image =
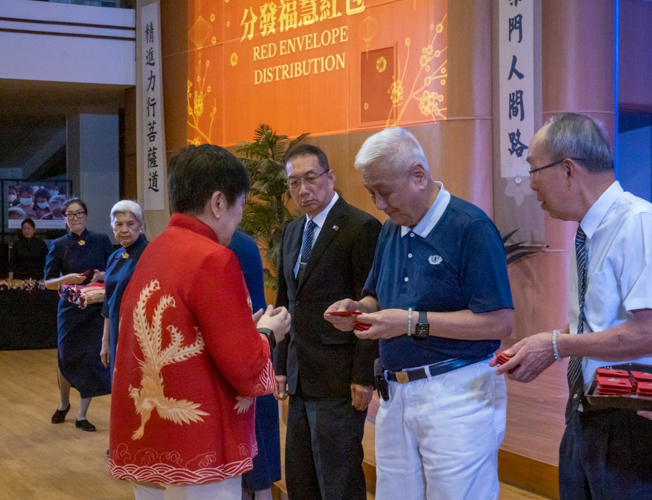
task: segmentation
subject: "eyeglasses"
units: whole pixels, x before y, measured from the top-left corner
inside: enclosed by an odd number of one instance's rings
[[[534,169],[527,170],[530,176],[538,171],[552,167],[562,162],[568,158],[563,158],[547,165]],[[586,158],[574,158],[570,157],[567,159],[570,159],[574,161],[579,161],[583,162],[586,161]]]
[[[318,175],[310,174],[302,179],[288,179],[287,184],[289,190],[294,191],[298,190],[301,186],[304,181],[308,186],[313,186],[318,181],[316,180],[329,172],[329,170],[327,170]]]
[[[71,219],[81,219],[84,214],[85,216],[86,212],[84,211],[79,211],[75,212],[69,212],[64,214],[66,218]]]

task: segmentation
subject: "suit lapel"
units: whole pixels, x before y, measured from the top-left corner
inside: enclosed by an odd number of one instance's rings
[[[330,211],[325,221],[323,226],[320,230],[318,238],[315,242],[300,283],[298,283],[297,292],[299,291],[314,267],[319,260],[320,256],[337,233],[344,221],[343,220],[347,203],[340,197]]]

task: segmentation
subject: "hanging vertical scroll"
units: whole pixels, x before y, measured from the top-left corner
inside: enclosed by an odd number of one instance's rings
[[[142,77],[141,84],[142,88],[140,105],[142,110],[141,151],[144,174],[144,210],[163,210],[165,206],[165,168],[166,154],[163,121],[163,103],[161,65],[161,51],[159,1],[142,6],[141,13],[141,21],[138,36],[141,41],[140,45],[142,52],[140,60]]]
[[[533,19],[534,13],[533,0],[499,0],[499,38],[500,146],[501,178],[515,178],[516,184],[527,183],[529,166],[526,161],[528,145],[534,134],[534,34]]]

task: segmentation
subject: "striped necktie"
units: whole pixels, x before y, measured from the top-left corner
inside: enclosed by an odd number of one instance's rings
[[[586,248],[586,235],[579,225],[575,240],[575,246],[577,265],[579,312],[577,334],[583,334],[585,318],[586,319],[584,310],[586,289],[587,285],[586,280],[588,257],[588,252]],[[581,398],[583,394],[584,382],[582,374],[582,357],[578,356],[572,356],[569,361],[567,374],[568,378],[569,392],[569,398],[566,409],[566,423],[568,423],[580,404]]]
[[[317,226],[313,220],[309,220],[307,226],[307,230],[304,232],[300,259],[300,263],[296,279],[297,283],[299,283],[305,271],[306,265],[311,253],[313,245],[314,230]]]

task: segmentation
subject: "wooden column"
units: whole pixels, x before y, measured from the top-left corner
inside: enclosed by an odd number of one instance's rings
[[[543,122],[559,112],[574,112],[586,114],[605,123],[612,144],[616,127],[614,84],[614,43],[615,21],[614,2],[610,0],[544,0],[542,4],[542,116]],[[503,469],[502,480],[548,495],[556,490],[556,477],[549,465],[558,466],[558,447],[564,428],[564,409],[568,392],[566,382],[565,365],[556,364],[530,384],[508,383],[509,397],[507,431],[502,449],[512,455],[520,455],[534,461],[524,461],[530,469],[520,476],[520,482],[513,481],[522,466],[515,462],[510,470]],[[539,332],[560,328],[568,322],[568,276],[570,259],[573,255],[573,241],[577,223],[554,220],[545,213],[545,243],[549,246],[541,252],[510,267],[510,274],[516,307],[516,320],[513,336],[514,340]],[[511,476],[508,481],[505,472]]]

